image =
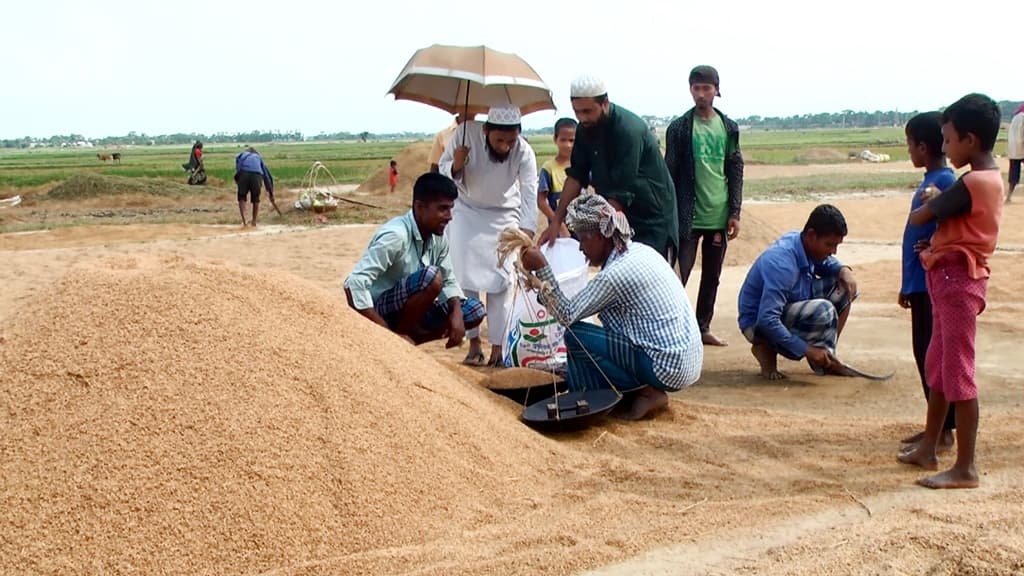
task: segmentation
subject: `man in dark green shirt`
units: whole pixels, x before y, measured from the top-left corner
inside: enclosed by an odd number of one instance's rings
[[[656,138],[644,121],[630,111],[609,102],[606,89],[599,79],[584,75],[574,81],[571,88],[572,105],[579,123],[566,180],[555,217],[540,240],[554,243],[565,217],[567,206],[585,187],[590,186],[616,208],[625,214],[635,234],[633,240],[651,246],[673,264],[678,253],[678,218],[675,191]]]

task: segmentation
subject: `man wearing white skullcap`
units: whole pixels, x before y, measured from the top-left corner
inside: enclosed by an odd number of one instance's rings
[[[644,121],[628,110],[609,101],[605,84],[596,76],[581,76],[572,81],[570,93],[572,105],[579,123],[566,180],[555,217],[541,237],[542,242],[554,242],[565,220],[567,205],[589,185],[625,214],[635,234],[634,240],[652,247],[674,264],[678,243],[678,226],[675,191],[657,140]]]
[[[686,294],[673,269],[660,254],[648,246],[630,240],[632,231],[624,215],[598,194],[582,194],[567,206],[567,224],[579,238],[580,248],[591,264],[602,269],[573,299],[565,297],[543,254],[535,247],[522,253],[522,265],[552,287],[551,292],[543,291],[539,299],[567,329],[568,386],[572,392],[613,387],[621,392],[636,391],[622,417],[628,419],[640,419],[669,402],[666,392],[678,391],[694,383],[700,376],[703,360],[703,348],[697,321]],[[601,326],[581,321],[596,313],[601,321]]]
[[[497,240],[499,232],[507,226],[515,225],[532,235],[537,223],[537,170],[535,153],[521,133],[521,114],[517,106],[491,106],[486,122],[466,121],[456,129],[439,162],[440,172],[456,181],[459,191],[453,212],[453,219],[445,231],[450,241],[453,270],[466,297],[480,299],[485,292],[488,321],[487,334],[492,347],[487,364],[496,365],[503,363],[503,347],[507,334],[507,322],[510,314],[511,268],[497,266]],[[478,329],[466,331],[471,341],[464,363],[476,365],[484,364],[484,357],[480,335]]]

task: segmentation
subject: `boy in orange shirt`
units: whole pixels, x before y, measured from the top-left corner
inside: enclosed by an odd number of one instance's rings
[[[984,310],[987,280],[990,275],[988,260],[995,251],[1001,215],[1003,192],[1002,176],[992,152],[1000,126],[1001,112],[993,99],[980,94],[969,94],[951,105],[942,114],[943,149],[955,169],[970,164],[971,169],[945,192],[931,186],[922,193],[925,204],[911,213],[909,223],[920,226],[936,219],[939,225],[928,246],[921,253],[921,261],[927,272],[927,283],[933,310],[933,332],[926,359],[926,378],[931,391],[928,404],[925,435],[916,448],[899,456],[899,461],[932,470],[938,470],[936,449],[950,402],[956,407],[957,460],[949,470],[917,480],[919,484],[931,488],[976,488],[979,482],[975,461],[979,409],[975,379],[975,341],[977,316]]]

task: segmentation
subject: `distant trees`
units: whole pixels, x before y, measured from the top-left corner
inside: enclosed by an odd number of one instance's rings
[[[291,142],[307,140],[322,141],[357,141],[431,138],[433,133],[411,132],[387,133],[381,134],[364,131],[357,133],[344,132],[322,133],[307,137],[298,131],[254,131],[239,133],[217,133],[208,135],[197,133],[181,133],[153,136],[131,131],[127,135],[107,137],[90,140],[79,134],[56,135],[45,138],[26,137],[0,140],[0,148],[26,148],[38,146],[58,147],[79,145],[89,141],[95,146],[144,145],[187,145],[199,140],[205,143],[242,143]],[[830,128],[869,128],[887,126],[901,126],[918,111],[856,111],[848,109],[840,112],[805,114],[783,117],[765,117],[757,115],[734,119],[741,125],[752,128],[772,130]],[[1020,103],[1012,101],[999,101],[999,105],[1004,121],[1009,122]],[[652,127],[666,127],[675,117],[644,115],[640,117]],[[550,134],[552,129],[547,128],[524,130],[525,135]]]
[[[253,131],[238,133],[217,133],[208,135],[199,133],[180,133],[161,135],[149,135],[132,131],[126,135],[89,139],[79,134],[57,135],[46,138],[36,138],[27,136],[22,138],[0,140],[0,148],[26,148],[38,146],[58,147],[67,146],[74,146],[82,142],[90,142],[94,146],[105,147],[131,145],[179,145],[192,144],[197,140],[207,143],[234,143],[243,144],[288,141],[301,141],[305,138],[300,131],[267,131],[269,132]]]
[[[919,112],[915,111],[856,111],[848,109],[840,112],[805,114],[783,117],[753,115],[743,118],[734,118],[738,124],[752,128],[774,130],[826,128],[869,128],[889,126],[901,126],[912,116]],[[1009,122],[1020,103],[1011,101],[998,102],[1004,121]],[[641,116],[649,125],[661,127],[668,125],[675,117]]]

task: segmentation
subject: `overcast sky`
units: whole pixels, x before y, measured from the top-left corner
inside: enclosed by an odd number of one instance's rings
[[[407,1],[338,1],[104,0],[98,2],[33,0],[6,2],[0,24],[5,52],[0,93],[0,138],[76,133],[96,137],[137,132],[150,134],[298,130],[304,133],[434,131],[448,124],[448,114],[425,106],[384,95],[414,50],[433,44],[486,45],[523,56],[550,86],[560,110],[533,113],[523,120],[528,129],[550,125],[560,115],[571,115],[567,91],[574,76],[589,72],[603,77],[613,101],[640,114],[677,115],[691,107],[686,80],[691,66],[707,63],[719,68],[723,97],[715,103],[727,114],[774,116],[844,110],[934,109],[976,90],[1000,100],[1024,99],[1024,77],[1020,73],[1024,42],[1020,3],[1005,0],[966,2],[912,0],[707,2],[634,0]]]

